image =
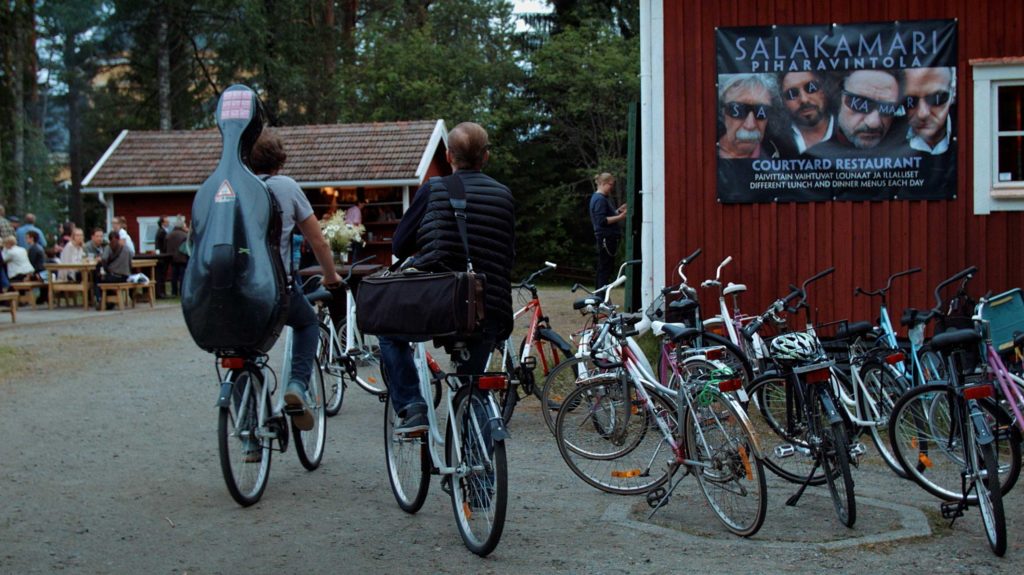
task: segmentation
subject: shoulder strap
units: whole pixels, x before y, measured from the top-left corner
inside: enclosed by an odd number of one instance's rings
[[[467,224],[466,221],[467,217],[465,212],[467,204],[465,190],[461,178],[454,173],[443,178],[449,193],[449,200],[454,212],[457,225],[466,256],[467,267],[467,271],[472,272],[473,268],[469,251],[468,244]]]

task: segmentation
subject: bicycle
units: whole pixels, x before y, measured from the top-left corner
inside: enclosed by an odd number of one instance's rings
[[[382,399],[386,392],[381,369],[380,349],[375,336],[365,335],[360,332],[356,324],[356,303],[350,279],[356,266],[374,260],[375,256],[369,256],[353,263],[342,281],[346,298],[346,316],[335,323],[327,305],[317,305],[317,315],[320,326],[320,340],[318,348],[318,358],[326,373],[328,382],[325,408],[328,416],[335,416],[340,410],[349,381],[355,382],[360,388]],[[314,275],[307,282],[319,277]],[[344,333],[344,342],[340,335]]]
[[[287,452],[290,428],[300,463],[310,472],[320,466],[324,453],[326,434],[325,393],[322,373],[318,358],[314,358],[308,389],[311,401],[308,407],[313,415],[314,427],[308,431],[299,430],[290,419],[291,414],[285,408],[283,394],[275,396],[278,381],[276,375],[268,365],[269,359],[266,354],[219,355],[218,379],[222,368],[228,370],[222,380],[218,401],[218,447],[221,470],[230,494],[237,503],[245,507],[253,505],[261,499],[268,482],[272,451]],[[292,329],[286,326],[282,380],[286,381],[291,369]],[[321,289],[306,296],[313,303],[328,300],[332,294]]]
[[[390,400],[386,398],[384,434],[389,482],[399,507],[407,513],[416,513],[424,504],[431,474],[443,475],[442,489],[450,495],[457,526],[466,547],[477,555],[486,556],[497,547],[504,527],[508,495],[505,441],[508,437],[494,393],[508,388],[507,375],[490,373],[477,376],[443,374],[446,390],[444,396],[447,418],[445,437],[441,436],[437,411],[432,402],[426,402],[429,430],[424,433],[402,435],[394,433],[397,417]],[[425,397],[431,392],[433,377],[424,343],[414,344],[414,358],[417,369],[421,394]],[[459,363],[469,359],[463,344],[455,344],[452,361]]]
[[[524,306],[514,313],[515,319],[529,313],[530,321],[529,326],[518,347],[518,355],[514,357],[510,339],[498,344],[487,369],[497,367],[490,365],[495,362],[509,375],[509,388],[498,395],[505,423],[508,424],[520,399],[519,390],[525,395],[535,394],[540,400],[541,393],[536,387],[536,370],[540,368],[542,376],[546,378],[557,365],[572,356],[572,349],[569,343],[550,327],[549,318],[543,314],[537,288],[533,283],[542,274],[557,267],[555,263],[545,262],[545,266],[531,274],[520,283],[512,286],[519,293],[526,289],[531,296]]]
[[[702,321],[705,330],[714,335],[727,338],[736,347],[738,355],[746,358],[749,365],[751,378],[744,381],[746,388],[754,377],[771,367],[765,342],[757,332],[747,338],[741,329],[754,317],[743,314],[739,307],[739,296],[748,289],[746,285],[729,282],[727,286],[721,283],[721,272],[733,259],[729,255],[717,268],[715,279],[702,282],[701,287],[706,288],[717,287],[719,291],[719,314]],[[731,313],[725,297],[731,295],[733,299],[733,310]]]
[[[940,507],[943,517],[955,522],[971,504],[979,507],[989,544],[995,554],[1002,557],[1006,548],[1006,528],[1001,499],[1019,479],[1021,460],[1021,432],[1006,412],[995,400],[995,387],[989,364],[984,362],[980,373],[971,366],[973,357],[989,336],[981,313],[975,315],[976,327],[949,331],[933,337],[929,345],[946,359],[945,370],[948,380],[915,387],[903,395],[894,407],[889,433],[897,458],[911,479],[928,492],[944,500]],[[942,316],[940,292],[942,287],[960,279],[968,280],[978,271],[971,267],[946,280],[935,291],[936,306],[926,316]]]
[[[693,472],[709,505],[728,530],[742,536],[751,536],[761,528],[767,510],[766,483],[760,460],[760,449],[745,414],[728,393],[740,388],[742,382],[721,364],[706,360],[699,350],[687,346],[700,331],[654,321],[655,331],[674,341],[679,359],[669,364],[673,374],[668,386],[658,383],[648,363],[640,361],[643,352],[629,344],[627,338],[640,332],[632,327],[643,318],[633,314],[618,314],[607,321],[612,336],[621,342],[613,359],[602,358],[597,349],[592,351],[594,363],[608,371],[579,380],[577,388],[566,397],[556,420],[556,433],[560,454],[574,473],[590,485],[607,492],[619,494],[647,493],[648,502],[656,511],[668,502],[670,495],[684,476]],[[667,490],[661,488],[682,467],[687,471]],[[659,455],[667,445],[668,457],[660,462]]]

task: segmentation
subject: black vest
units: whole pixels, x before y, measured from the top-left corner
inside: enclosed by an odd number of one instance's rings
[[[513,323],[510,276],[514,261],[514,232],[515,218],[512,194],[508,188],[480,171],[458,171],[465,189],[467,200],[467,232],[470,253],[475,272],[486,276],[486,310],[485,331],[496,334],[499,340],[507,338],[511,332]],[[443,269],[455,271],[466,271],[465,253],[458,231],[447,188],[441,178],[431,178],[429,203],[417,231],[417,266],[426,269]]]

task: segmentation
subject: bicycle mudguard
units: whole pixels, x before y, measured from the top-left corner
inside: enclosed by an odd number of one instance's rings
[[[835,406],[831,396],[829,394],[825,389],[819,389],[819,394],[823,408],[825,409],[825,413],[828,418],[830,423],[842,423],[843,420]]]
[[[989,427],[982,409],[975,405],[971,410],[970,417],[975,428],[976,442],[981,445],[986,445],[990,444],[994,441],[994,437]]]
[[[181,307],[187,327],[196,344],[205,351],[235,354],[263,353],[270,349],[280,334],[287,316],[288,296],[285,271],[278,247],[281,234],[280,209],[264,182],[251,171],[247,164],[252,148],[264,128],[263,112],[258,96],[246,86],[233,85],[223,93],[218,105],[217,120],[223,142],[221,158],[216,169],[199,188],[193,202],[191,235],[192,255],[187,266],[182,287]]]
[[[232,394],[233,381],[227,380],[222,383],[218,399],[216,403],[216,407],[230,407],[230,398]]]
[[[572,356],[572,350],[571,345],[567,342],[556,332],[550,328],[537,328],[537,335],[540,339],[552,342],[557,347],[565,353],[567,357]]]

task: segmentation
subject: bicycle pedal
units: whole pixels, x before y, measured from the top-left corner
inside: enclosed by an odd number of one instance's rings
[[[773,450],[775,457],[780,459],[789,457],[793,456],[796,452],[795,447],[791,444],[783,444],[776,446]]]
[[[944,519],[948,519],[952,521],[963,516],[965,506],[960,502],[948,502],[940,504],[941,515]]]
[[[441,485],[442,491],[450,496],[452,493],[452,481],[450,475],[447,475],[442,478]]]
[[[646,501],[650,508],[657,508],[667,503],[667,492],[662,486],[657,488],[653,489],[646,494]]]
[[[867,450],[865,444],[858,442],[850,446],[850,456],[853,458],[858,459],[866,454]]]

